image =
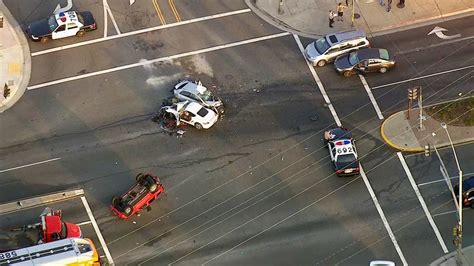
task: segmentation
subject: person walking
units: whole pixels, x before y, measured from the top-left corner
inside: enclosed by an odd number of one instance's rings
[[[329,12],[329,17],[328,15],[329,21],[329,27],[331,27],[332,29],[333,26],[335,14],[331,9]]]
[[[387,0],[387,10],[385,11],[390,12],[391,8],[392,0]]]
[[[344,8],[347,8],[341,4],[343,3],[339,3],[337,7],[337,20],[339,21],[343,21],[343,16]]]

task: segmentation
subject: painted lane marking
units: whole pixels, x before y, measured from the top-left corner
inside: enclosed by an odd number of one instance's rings
[[[108,0],[104,0],[104,4],[106,5],[106,9],[109,15],[109,16],[111,19],[115,29],[118,35],[122,34],[121,33],[114,17],[111,10],[109,5],[107,1]]]
[[[108,19],[106,7],[106,0],[103,0],[103,9],[104,25],[104,38],[106,38],[108,33]],[[33,57],[33,52],[32,55]]]
[[[328,106],[331,113],[337,125],[340,126],[342,125],[334,108],[327,94],[321,81],[314,68],[305,58],[305,61],[313,77],[316,82],[321,93],[325,101]],[[304,58],[305,56],[305,51],[303,46],[299,38],[296,34],[292,34],[303,56]]]
[[[89,221],[83,221],[85,222],[76,223],[76,225],[80,226],[90,224],[93,222]]]
[[[205,265],[240,246],[268,231],[309,208],[331,196],[337,192],[348,186],[354,182],[358,180],[358,178],[354,178],[354,179],[335,189],[329,192],[325,195],[317,199],[309,204],[287,216],[279,221],[270,226],[256,234],[244,240],[223,252],[206,261],[201,265]],[[286,199],[278,204],[241,224],[233,229],[214,239],[206,244],[199,247],[187,253],[170,263],[173,264],[206,247],[210,245],[218,240],[243,227],[248,224],[253,222],[263,216],[297,197],[308,191],[320,182],[317,182],[308,187],[304,189],[298,193]],[[149,261],[151,259],[147,259],[146,261],[140,263],[139,265]]]
[[[413,189],[418,199],[433,230],[445,254],[449,252],[443,239],[435,223],[425,202],[413,177],[411,173],[401,152],[397,152],[397,155],[402,165]]]
[[[27,89],[31,90],[58,84],[67,82],[86,78],[119,71],[136,67],[153,64],[159,62],[168,61],[179,58],[194,55],[208,52],[215,51],[238,46],[257,42],[285,36],[291,34],[287,32],[282,32],[284,33],[280,33],[241,41],[202,49],[159,58],[121,66],[103,70],[80,75],[56,80],[44,83],[28,86]]]
[[[430,77],[441,75],[449,73],[463,70],[471,68],[474,68],[474,65],[469,65],[471,66],[467,66],[450,70],[440,72],[427,75],[409,79],[404,80],[396,82],[386,84],[372,87],[372,91],[373,90],[385,87],[396,85],[413,81]]]
[[[157,1],[158,0],[152,0],[152,5],[153,3],[156,12],[159,18],[162,25],[165,25],[166,23],[165,19]]]
[[[422,186],[431,184],[440,182],[445,181],[447,180],[444,179],[439,179],[441,180],[436,180],[423,183],[418,184],[418,187],[421,187]],[[470,172],[472,173],[463,173],[463,177],[465,177],[469,176],[474,175],[474,172]],[[449,179],[451,180],[460,178],[457,176],[450,176]]]
[[[100,242],[108,261],[109,265],[114,265],[114,262],[104,239],[97,223],[93,215],[89,205],[84,195],[83,197],[82,195],[81,200],[85,208],[94,229]]]
[[[359,75],[359,77],[370,99],[379,119],[381,120],[385,119],[384,118],[380,109],[375,99],[367,82],[365,78],[361,75]]]
[[[384,213],[374,192],[366,175],[362,167],[362,165],[360,165],[360,173],[372,199],[377,210],[379,214],[393,244],[404,266],[408,265],[406,260],[400,247],[386,218]]]
[[[468,37],[467,37],[446,41],[440,43],[430,44],[422,47],[418,47],[402,51],[395,53],[397,56],[407,54],[414,52],[418,52],[444,45],[455,43],[467,40],[473,39],[474,37],[474,36],[470,36]]]
[[[46,163],[62,159],[58,157],[59,158],[55,158],[38,162],[33,163],[20,166],[15,167],[2,170],[0,170],[0,173],[11,171],[15,170],[32,166]]]
[[[174,3],[174,0],[168,0],[168,2],[176,19],[178,23],[179,22],[181,21],[181,18],[178,12]]]
[[[72,44],[44,50],[32,53],[31,52],[31,56],[36,56],[55,52],[68,49],[87,45],[106,41],[135,35],[159,30],[188,24],[210,20],[249,12],[252,11],[249,9],[244,9],[223,13],[217,14],[199,18],[163,25],[143,29],[124,33],[122,34],[86,41]]]
[[[435,214],[432,216],[435,217],[446,215],[449,214],[458,213],[458,210],[454,210],[445,212],[441,213]],[[462,209],[464,210],[462,211],[466,211],[472,208],[469,207],[466,207]]]

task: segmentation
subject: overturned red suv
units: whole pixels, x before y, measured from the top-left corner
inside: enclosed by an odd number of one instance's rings
[[[164,192],[164,188],[160,181],[158,177],[148,174],[139,173],[136,177],[136,183],[126,192],[122,196],[118,197],[113,197],[112,202],[111,209],[118,217],[122,219],[126,219],[143,209],[151,210],[151,204],[160,194]]]

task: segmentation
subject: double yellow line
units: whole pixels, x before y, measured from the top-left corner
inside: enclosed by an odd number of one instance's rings
[[[175,6],[174,1],[175,0],[168,0],[168,2],[177,21],[178,22],[182,21],[181,20],[181,18]]]
[[[158,0],[152,0],[153,5],[160,20],[160,21],[163,25],[166,24],[166,20],[165,19],[162,11],[157,1]],[[182,21],[180,16],[178,12],[174,3],[174,0],[168,0],[168,2],[173,13],[175,17],[177,22],[178,22]]]

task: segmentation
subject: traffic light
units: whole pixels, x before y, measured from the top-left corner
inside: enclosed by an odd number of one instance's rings
[[[10,91],[11,91],[8,85],[6,83],[4,86],[3,93],[3,97],[6,98],[10,95]]]
[[[428,145],[425,145],[424,148],[424,153],[426,157],[429,157],[431,155],[431,151],[429,143]]]
[[[417,92],[418,92],[417,88],[412,88],[414,89],[408,89],[408,99],[413,100],[417,99],[418,97]]]

